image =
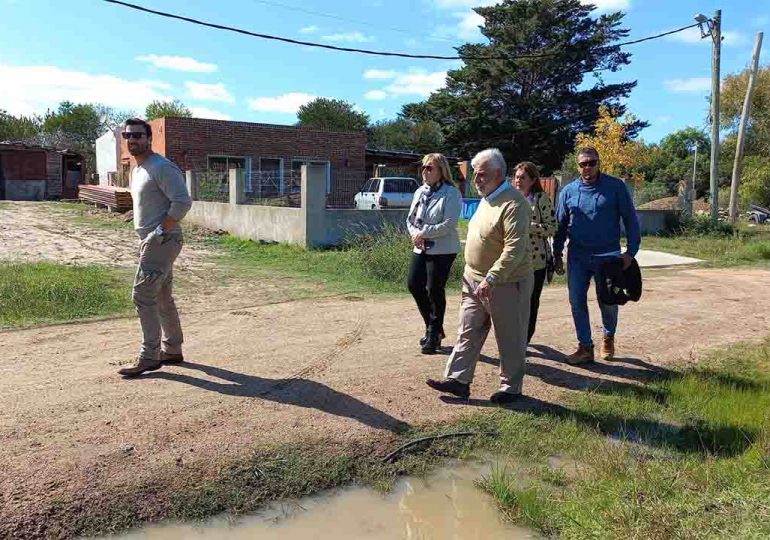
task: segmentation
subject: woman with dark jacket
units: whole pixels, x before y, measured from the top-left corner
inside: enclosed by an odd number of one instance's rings
[[[532,211],[532,220],[530,226],[530,238],[535,281],[530,304],[530,312],[527,343],[529,343],[535,331],[541,295],[546,276],[548,264],[552,264],[552,255],[550,239],[556,232],[557,226],[553,205],[548,196],[543,190],[539,177],[539,172],[536,166],[530,162],[520,162],[515,168],[513,184],[529,201]]]
[[[434,153],[423,156],[421,173],[423,184],[414,194],[407,220],[407,226],[414,247],[408,275],[408,287],[416,302],[425,324],[425,335],[420,341],[422,354],[436,354],[444,334],[443,324],[446,306],[445,287],[452,265],[461,247],[457,227],[462,205],[460,192],[452,183],[450,167],[447,160],[442,154]]]

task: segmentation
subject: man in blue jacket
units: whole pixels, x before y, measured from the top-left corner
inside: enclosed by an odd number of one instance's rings
[[[557,208],[558,229],[553,242],[556,271],[563,271],[563,252],[565,241],[569,239],[567,268],[569,299],[579,344],[577,351],[568,357],[567,362],[574,365],[594,361],[594,349],[587,302],[587,293],[592,276],[597,281],[600,266],[609,257],[621,257],[624,261],[624,268],[628,267],[639,250],[641,239],[639,223],[630,193],[622,180],[600,172],[600,158],[596,148],[586,147],[578,151],[577,160],[580,176],[562,189]],[[614,338],[618,320],[618,305],[603,305],[599,300],[603,324],[602,359],[612,360],[615,353]],[[620,253],[621,219],[626,230],[627,247],[624,253]]]

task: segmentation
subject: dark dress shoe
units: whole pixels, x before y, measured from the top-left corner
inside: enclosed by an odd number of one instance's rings
[[[182,354],[170,354],[165,352],[161,352],[160,360],[162,364],[176,364],[184,362],[184,358]]]
[[[521,398],[521,394],[514,394],[501,391],[496,391],[490,398],[490,402],[497,404],[505,404],[514,402]]]
[[[419,341],[419,345],[422,346],[426,344],[429,338],[429,334],[427,330],[426,333],[423,337],[421,337]],[[442,340],[446,337],[444,332],[442,331],[441,330],[440,337]]]
[[[461,398],[468,398],[470,394],[470,384],[465,384],[450,378],[440,380],[428,379],[425,384],[438,391],[451,394]]]
[[[421,354],[436,354],[440,348],[441,342],[441,338],[436,335],[429,335],[426,340],[426,342],[422,345],[421,350]]]
[[[153,371],[161,368],[161,362],[156,360],[152,360],[140,357],[139,357],[134,365],[129,367],[119,369],[118,373],[126,378],[135,377],[149,371]]]

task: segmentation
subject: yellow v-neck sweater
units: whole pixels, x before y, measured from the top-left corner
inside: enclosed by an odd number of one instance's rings
[[[530,250],[529,230],[531,218],[531,208],[525,197],[515,189],[507,189],[500,193],[491,201],[483,198],[469,223],[465,249],[465,275],[476,281],[480,281],[490,275],[494,280],[494,285],[517,282],[533,273]]]

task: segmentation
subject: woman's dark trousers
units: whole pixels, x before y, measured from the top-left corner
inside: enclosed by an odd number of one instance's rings
[[[457,254],[447,254],[431,255],[423,253],[412,253],[407,284],[410,291],[414,298],[425,323],[427,336],[434,335],[439,339],[444,333],[443,325],[446,306],[445,286],[453,263]]]
[[[527,343],[529,343],[535,332],[540,302],[540,298],[544,284],[546,275],[546,268],[534,271],[535,281],[530,303],[530,313],[528,331]]]

